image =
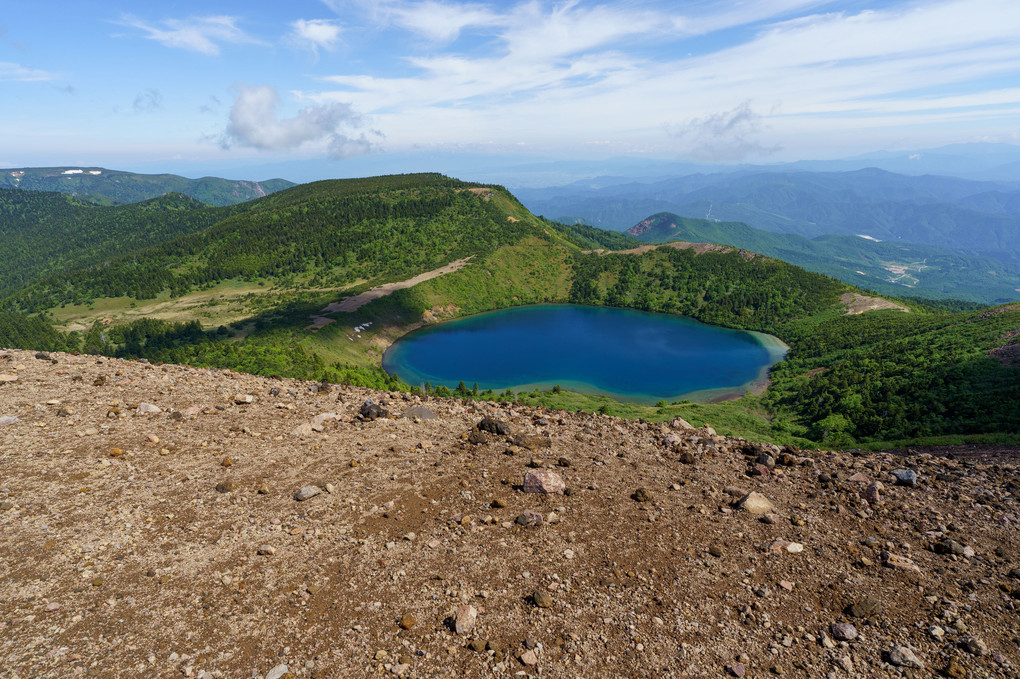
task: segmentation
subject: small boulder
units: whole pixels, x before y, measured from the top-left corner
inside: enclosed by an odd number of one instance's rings
[[[437,420],[437,415],[429,408],[417,405],[406,409],[401,417],[406,419]]]
[[[162,412],[161,408],[153,404],[143,402],[138,405],[137,410],[137,414],[156,414]]]
[[[857,638],[858,632],[856,628],[853,624],[844,622],[839,622],[830,624],[830,630],[832,637],[838,641],[852,641]]]
[[[631,496],[634,500],[640,503],[650,502],[653,498],[652,494],[646,488],[642,487],[636,490]]]
[[[565,484],[562,478],[556,473],[550,470],[542,469],[535,469],[527,472],[524,476],[522,487],[523,491],[529,493],[556,494],[562,494],[565,489]]]
[[[298,490],[294,495],[294,500],[301,502],[321,494],[323,491],[320,487],[313,485],[307,485]]]
[[[906,469],[896,469],[889,472],[895,478],[896,485],[901,486],[913,487],[917,485],[918,478],[915,471]]]
[[[512,431],[508,423],[504,421],[489,417],[484,417],[476,426],[476,430],[488,432],[492,434],[503,436],[512,436]]]
[[[233,402],[238,405],[245,405],[254,403],[255,397],[251,395],[247,394],[239,394],[234,394]]]
[[[359,407],[359,415],[366,420],[373,421],[377,419],[384,419],[389,417],[389,411],[376,403],[373,399],[369,398]]]
[[[551,607],[553,603],[553,598],[546,590],[538,590],[533,593],[532,599],[536,607],[543,608]]]
[[[750,492],[742,498],[735,504],[736,508],[754,515],[766,514],[773,511],[774,508],[771,502],[764,496],[756,492]]]
[[[476,624],[478,613],[477,609],[470,605],[465,604],[458,607],[455,611],[453,617],[453,623],[454,631],[459,635],[469,635],[474,629]]]
[[[918,669],[924,669],[924,664],[916,655],[912,650],[904,646],[896,645],[888,652],[888,658],[890,663],[897,666]]]

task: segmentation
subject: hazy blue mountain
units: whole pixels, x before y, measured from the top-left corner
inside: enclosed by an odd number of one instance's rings
[[[878,242],[854,235],[825,235],[810,239],[794,234],[785,234],[754,229],[740,222],[720,222],[679,216],[666,212],[653,215],[635,225],[625,233],[645,242],[660,243],[674,240],[723,244],[757,252],[795,264],[809,270],[829,275],[848,283],[889,295],[955,299],[992,304],[997,304],[1020,299],[1020,265],[996,260],[970,251],[892,242]]]
[[[595,188],[582,183],[544,189],[519,189],[514,192],[534,213],[561,220],[580,221],[604,228],[623,230],[653,213],[667,211],[690,217],[744,222],[757,229],[802,235],[811,239],[826,234],[866,235],[884,241],[898,241],[986,252],[991,256],[1013,258],[1020,247],[1020,213],[1016,208],[1020,191],[1014,185],[933,175],[909,176],[872,168],[847,172],[769,172],[742,170],[724,174],[697,174],[651,182],[628,182]]]
[[[141,174],[95,167],[57,167],[53,168],[11,168],[0,170],[0,188],[22,189],[60,192],[99,204],[108,205],[133,203],[151,199],[170,193],[180,193],[210,205],[221,206],[237,204],[267,195],[294,185],[287,180],[273,179],[265,181],[231,180],[214,177],[191,179],[171,174]]]

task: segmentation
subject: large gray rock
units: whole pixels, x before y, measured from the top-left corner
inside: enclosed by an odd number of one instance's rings
[[[498,435],[508,436],[512,436],[512,431],[508,423],[491,417],[485,417],[475,426],[479,431],[483,431]]]
[[[453,618],[453,624],[455,632],[459,635],[468,635],[474,630],[476,623],[478,612],[473,606],[465,604],[458,607],[455,611]]]
[[[895,469],[890,472],[895,479],[897,485],[911,487],[917,486],[917,474],[913,470],[903,469]]]

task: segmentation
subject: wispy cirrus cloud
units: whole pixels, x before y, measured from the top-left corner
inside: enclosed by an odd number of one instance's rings
[[[7,62],[0,62],[0,81],[41,82],[57,80],[58,76],[56,74],[43,70],[31,68],[17,63]]]
[[[372,150],[373,143],[364,132],[358,133],[353,131],[363,127],[362,117],[346,103],[334,103],[303,108],[290,118],[280,118],[278,111],[280,96],[272,86],[241,86],[229,115],[229,122],[222,140],[222,146],[240,145],[262,150],[284,151],[297,149],[307,144],[324,143],[328,156],[338,158],[363,154]]]
[[[144,37],[169,47],[182,49],[212,56],[219,55],[222,44],[254,44],[265,45],[265,42],[247,33],[238,26],[239,18],[232,16],[220,15],[179,19],[166,19],[153,23],[131,15],[124,15],[117,23],[121,25],[137,29],[145,33]]]
[[[299,93],[311,102],[353,101],[395,139],[406,141],[498,143],[613,140],[719,159],[771,153],[804,130],[924,124],[955,120],[979,121],[1020,108],[1017,89],[1003,83],[1020,75],[1020,5],[1012,0],[944,0],[928,3],[889,3],[877,9],[828,12],[825,0],[771,0],[679,6],[671,3],[551,3],[535,0],[509,5],[391,0],[373,4],[372,19],[426,41],[401,41],[402,61],[413,70],[393,76],[367,71],[326,76],[324,90]],[[725,37],[709,42],[691,37],[725,32]]]

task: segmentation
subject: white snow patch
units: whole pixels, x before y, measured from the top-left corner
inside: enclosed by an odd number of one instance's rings
[[[858,270],[857,269],[856,273],[862,275],[868,275],[865,272]]]
[[[99,175],[103,172],[100,170],[90,170],[88,173],[91,175]]]
[[[861,238],[875,242],[882,242],[882,241],[869,235],[863,234],[854,234]]]
[[[20,179],[25,173],[24,171],[13,171],[9,174],[13,177]]]
[[[64,175],[68,175],[81,174],[85,171],[81,169],[69,169],[71,170],[66,170],[61,173]]]

